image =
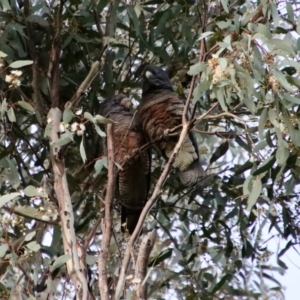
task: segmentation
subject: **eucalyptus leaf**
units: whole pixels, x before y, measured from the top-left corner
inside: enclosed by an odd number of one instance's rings
[[[55,260],[51,267],[50,271],[52,272],[56,269],[61,267],[63,265],[69,260],[71,259],[71,255],[69,254],[66,254],[62,255],[55,259]]]
[[[7,115],[10,122],[16,122],[16,118],[13,107],[10,107],[7,112]]]
[[[247,205],[247,210],[249,210],[249,212],[256,203],[260,195],[262,190],[262,186],[261,179],[258,177],[257,176],[254,180],[252,188],[250,194],[248,198]]]
[[[71,109],[67,108],[66,108],[63,113],[63,121],[65,124],[69,124],[70,122],[74,117],[75,116]]]
[[[35,111],[35,110],[30,103],[29,103],[25,101],[18,101],[17,103],[18,105],[26,110],[33,112]]]
[[[80,154],[83,161],[84,162],[86,162],[87,159],[85,150],[84,145],[84,137],[83,135],[80,145]]]
[[[9,67],[14,68],[19,68],[33,64],[33,61],[31,60],[18,60],[20,61],[16,61],[10,64]]]
[[[36,241],[33,241],[27,244],[26,245],[27,248],[32,251],[35,252],[39,251],[41,247]]]

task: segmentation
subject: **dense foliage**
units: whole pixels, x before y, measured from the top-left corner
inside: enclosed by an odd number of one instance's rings
[[[59,204],[54,188],[53,161],[50,152],[53,121],[48,115],[50,108],[59,108],[63,113],[60,125],[61,136],[54,146],[61,147],[60,156],[64,161],[74,214],[74,226],[78,243],[87,250],[86,259],[90,294],[99,299],[97,255],[103,235],[99,222],[104,214],[103,191],[107,181],[107,158],[103,156],[104,120],[99,114],[99,104],[105,97],[124,92],[137,105],[141,97],[141,76],[144,66],[149,63],[163,66],[167,71],[178,94],[185,99],[192,90],[191,110],[196,118],[194,129],[203,163],[213,178],[207,185],[188,189],[182,186],[175,172],[171,173],[155,206],[144,224],[142,236],[156,227],[158,234],[149,264],[148,289],[149,299],[280,299],[284,297],[279,278],[287,268],[282,259],[288,249],[298,244],[300,228],[299,212],[300,144],[299,97],[300,79],[299,74],[300,28],[298,7],[290,2],[206,1],[134,1],[80,0],[57,1],[2,0],[0,4],[0,99],[1,103],[0,178],[0,260],[0,298],[33,299],[43,290],[45,299],[72,299],[74,288],[64,264],[69,258],[65,253],[60,223]],[[111,295],[114,291],[122,258],[128,237],[120,231],[119,203],[114,201],[114,233],[109,247],[108,279]],[[166,162],[154,151],[152,162],[152,190]],[[80,89],[95,61],[100,61],[100,68],[88,89]],[[134,295],[134,281],[128,276],[124,291],[127,299]],[[200,122],[196,119],[214,105],[215,109]],[[272,248],[276,236],[282,239],[277,249]],[[133,263],[127,272],[130,276],[134,268]],[[93,229],[97,229],[93,237],[88,235]],[[87,237],[92,241],[86,245]]]

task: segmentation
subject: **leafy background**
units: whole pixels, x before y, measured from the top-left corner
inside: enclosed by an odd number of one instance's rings
[[[107,180],[106,159],[103,155],[102,142],[104,134],[94,117],[99,114],[99,103],[106,97],[118,93],[127,94],[136,105],[141,97],[141,72],[147,63],[163,66],[167,71],[180,97],[187,97],[189,90],[193,89],[191,109],[195,109],[195,119],[201,115],[214,104],[219,103],[218,108],[194,127],[203,164],[214,175],[212,183],[207,187],[188,190],[181,185],[175,173],[170,175],[163,189],[163,193],[143,226],[145,234],[156,226],[159,233],[149,262],[148,293],[150,299],[284,299],[284,291],[278,278],[287,268],[284,259],[289,249],[297,247],[299,240],[299,175],[300,171],[299,70],[300,33],[298,7],[294,2],[202,1],[42,1],[3,0],[0,4],[0,64],[1,138],[0,143],[1,223],[0,257],[1,299],[24,297],[32,300],[47,286],[47,292],[55,294],[54,299],[71,299],[74,291],[66,271],[56,195],[53,189],[53,171],[51,167],[49,136],[51,121],[47,116],[49,109],[57,105],[63,112],[62,129],[59,145],[63,147],[69,187],[75,216],[75,230],[79,242],[84,243],[87,234],[103,215],[104,207],[100,197]],[[116,284],[120,262],[128,237],[120,233],[119,205],[114,203],[114,237],[111,242],[108,270],[111,292]],[[96,262],[103,231],[99,227],[87,251],[90,289],[95,297],[99,297],[97,264]],[[66,108],[95,61],[100,61],[101,66],[89,89],[82,94],[76,110]],[[152,186],[154,186],[164,167],[164,161],[153,153]],[[123,293],[129,300],[134,294],[134,285],[129,276]],[[57,82],[51,82],[51,72],[57,67],[60,73]],[[53,61],[53,49],[59,49],[59,61]],[[271,245],[279,238],[281,242],[275,250]]]

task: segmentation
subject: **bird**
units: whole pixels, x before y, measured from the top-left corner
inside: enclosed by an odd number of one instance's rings
[[[153,65],[147,65],[143,71],[142,95],[140,104],[138,108],[138,119],[150,142],[154,143],[155,147],[159,149],[163,156],[167,159],[169,159],[180,136],[166,136],[167,130],[182,124],[182,117],[185,105],[185,101],[177,96],[173,88],[167,73],[161,67]],[[178,171],[181,182],[186,186],[193,186],[202,180],[204,172],[200,162],[195,136],[190,131],[182,145],[176,157],[173,165]]]
[[[102,116],[106,117],[114,122],[114,138],[113,138],[115,153],[115,161],[119,167],[116,184],[117,195],[121,203],[121,217],[122,231],[127,231],[132,234],[137,224],[142,210],[146,203],[150,187],[151,157],[151,151],[149,148],[143,151],[138,150],[147,143],[146,137],[135,121],[134,115],[130,112],[131,100],[124,95],[120,94],[105,99],[101,104],[101,110]]]

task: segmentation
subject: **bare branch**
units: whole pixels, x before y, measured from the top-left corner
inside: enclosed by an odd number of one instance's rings
[[[156,238],[156,230],[154,229],[153,231],[144,236],[144,237],[141,244],[136,262],[135,277],[134,282],[136,282],[136,289],[137,299],[142,300],[142,299],[146,299],[147,295],[147,290],[146,279],[148,263],[150,254],[154,246]]]
[[[66,262],[68,272],[76,291],[76,300],[88,299],[88,288],[85,269],[85,262],[81,261],[85,255],[79,257],[80,253],[83,254],[80,245],[77,244],[74,226],[74,217],[70,194],[68,186],[64,161],[59,156],[60,147],[55,144],[58,139],[59,126],[62,114],[58,107],[50,109],[48,116],[52,121],[51,140],[51,159],[53,168],[54,180],[54,189],[57,197],[59,208],[59,213],[61,221],[62,234],[63,238],[64,252],[71,255],[71,259]]]
[[[100,61],[95,61],[92,65],[90,71],[73,96],[65,105],[65,108],[70,108],[70,109],[78,103],[83,94],[89,87],[94,79],[97,75],[100,69]]]
[[[113,37],[115,33],[115,29],[117,21],[117,9],[119,4],[119,0],[113,0],[110,5],[109,12],[106,19],[106,30],[105,35],[108,37]]]
[[[26,21],[26,25],[27,29],[28,39],[26,39],[30,53],[30,55],[33,61],[32,70],[32,82],[31,84],[34,92],[33,99],[35,109],[42,115],[46,116],[46,106],[44,105],[39,83],[40,83],[40,74],[36,51],[34,43],[32,25],[30,22]],[[24,12],[25,16],[29,16],[30,12],[30,4],[29,0],[25,0],[24,3]],[[27,99],[26,95],[25,94],[19,89],[23,94]],[[29,103],[28,99],[25,100]]]
[[[49,80],[51,103],[51,108],[59,107],[59,98],[60,100],[59,94],[60,78],[59,61],[59,57],[61,49],[61,35],[62,21],[61,19],[63,7],[63,1],[61,0],[56,13],[55,27],[55,31],[52,43],[50,54],[50,60],[47,75]]]
[[[98,259],[99,277],[99,287],[101,298],[103,300],[109,300],[109,292],[107,278],[107,263],[109,252],[109,246],[111,238],[112,232],[112,205],[114,194],[116,182],[116,169],[114,161],[114,157],[113,130],[113,124],[107,124],[107,136],[108,158],[108,180],[105,198],[105,220],[104,224],[103,237],[101,243],[101,249],[100,254]]]
[[[104,33],[102,28],[100,24],[99,18],[97,12],[97,5],[95,0],[93,0],[91,1],[93,9],[93,14],[95,22],[99,35],[101,39],[104,37]]]

